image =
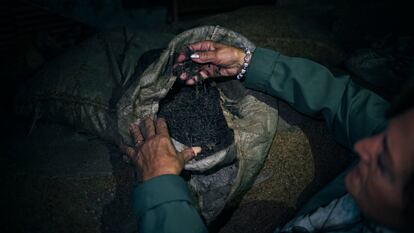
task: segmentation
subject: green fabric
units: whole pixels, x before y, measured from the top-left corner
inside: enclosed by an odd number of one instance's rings
[[[195,208],[193,206],[193,202],[189,191],[187,187],[187,183],[180,177],[176,175],[161,175],[136,186],[133,192],[133,208],[138,220],[138,229],[140,233],[153,232],[161,233],[164,232],[190,233],[201,232],[208,232]]]
[[[245,85],[250,88],[262,91],[266,93],[283,99],[292,105],[297,110],[310,116],[324,118],[337,141],[349,148],[352,149],[355,142],[364,137],[372,135],[381,131],[385,128],[386,124],[384,113],[388,107],[388,103],[377,95],[356,85],[348,77],[335,77],[323,66],[305,59],[287,57],[267,49],[257,48],[253,57],[246,76]],[[192,207],[188,189],[184,181],[177,176],[169,175],[155,178],[137,187],[134,194],[134,207],[138,216],[140,232],[206,232],[205,228],[195,209]],[[339,188],[335,188],[335,184],[331,184],[334,188],[325,193],[318,199],[313,199],[323,204],[335,197],[339,192],[344,193],[343,183]],[[312,203],[312,206],[316,206],[320,203]]]
[[[345,177],[348,172],[358,163],[356,159],[347,169],[335,178],[335,179],[325,186],[308,201],[301,208],[295,215],[298,216],[312,212],[322,206],[326,206],[333,200],[342,196],[346,194],[347,192],[345,185]]]
[[[389,104],[382,98],[370,91],[362,88],[353,83],[347,76],[338,77],[334,77],[328,69],[321,65],[306,59],[287,57],[273,51],[267,49],[257,48],[252,59],[250,66],[246,75],[245,85],[250,88],[262,91],[266,93],[280,98],[286,101],[297,110],[307,115],[325,119],[336,140],[343,145],[352,150],[354,143],[360,139],[382,131],[386,125],[386,120],[384,114]]]

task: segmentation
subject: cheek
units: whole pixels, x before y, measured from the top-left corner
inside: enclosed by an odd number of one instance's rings
[[[355,172],[356,167],[348,173],[345,178],[345,185],[348,192],[356,199],[359,195],[361,187],[360,181],[357,178],[355,174],[356,170]]]
[[[360,189],[356,196],[354,197],[362,213],[367,217],[375,221],[384,223],[396,218],[396,216],[400,216],[401,212],[398,203],[399,197],[396,192],[391,186],[387,186],[380,178],[373,176],[367,181]]]

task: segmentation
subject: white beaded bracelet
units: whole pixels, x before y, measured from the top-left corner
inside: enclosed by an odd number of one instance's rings
[[[244,64],[243,62],[242,68],[240,72],[236,77],[238,80],[241,80],[247,71],[247,69],[249,65],[250,59],[251,61],[252,54],[251,50],[248,48],[244,48],[245,55],[244,60]]]

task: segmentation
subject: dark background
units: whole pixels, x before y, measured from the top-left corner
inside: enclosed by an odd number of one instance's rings
[[[296,8],[313,15],[323,27],[333,28],[335,23],[344,23],[342,33],[337,31],[335,35],[348,54],[359,48],[371,47],[373,43],[386,37],[412,36],[413,32],[410,26],[413,18],[408,1],[393,1],[389,0],[373,1],[340,0],[332,1],[323,0],[313,1],[308,0],[250,1],[235,0],[215,1],[200,0],[195,3],[189,0],[161,1],[140,1],[136,0],[102,1],[37,0],[27,1],[6,1],[1,2],[0,11],[0,63],[2,80],[1,91],[2,115],[7,114],[12,107],[12,98],[15,87],[22,79],[27,79],[47,61],[87,38],[98,31],[113,28],[125,26],[147,29],[165,26],[171,28],[172,32],[177,33],[184,30],[177,25],[206,16],[234,10],[252,5],[261,5],[278,6],[282,8]]]

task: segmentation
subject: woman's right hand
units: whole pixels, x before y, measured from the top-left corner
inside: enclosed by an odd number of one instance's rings
[[[242,49],[210,41],[201,41],[187,46],[191,52],[190,56],[182,51],[177,58],[174,66],[178,66],[189,59],[190,59],[194,62],[201,64],[201,66],[198,72],[198,77],[201,77],[205,79],[212,77],[229,76],[235,76],[241,71],[244,61],[245,53]],[[182,72],[179,77],[181,80],[185,80],[186,84],[191,85],[195,84],[197,81],[197,76],[189,77],[190,73]]]

